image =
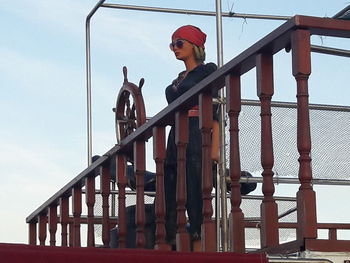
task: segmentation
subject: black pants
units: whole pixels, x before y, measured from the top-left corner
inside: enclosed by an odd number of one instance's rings
[[[189,141],[186,150],[186,180],[187,198],[186,207],[189,219],[189,232],[192,239],[196,239],[200,237],[201,229],[201,225],[203,221],[202,208],[203,204],[202,195],[202,181],[201,177],[202,157],[202,146],[201,133],[199,129],[199,117],[191,117],[189,120]],[[167,234],[166,238],[169,243],[174,242],[177,230],[177,226],[176,222],[177,216],[176,194],[177,178],[177,152],[175,142],[175,127],[172,127],[168,137],[167,154],[164,170],[166,209],[166,230]]]

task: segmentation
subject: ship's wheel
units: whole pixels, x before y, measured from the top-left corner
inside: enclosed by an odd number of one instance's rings
[[[133,132],[137,128],[144,124],[146,121],[145,107],[141,89],[144,83],[144,79],[141,78],[138,86],[128,81],[127,74],[127,69],[124,65],[123,70],[124,82],[119,92],[116,103],[116,108],[113,109],[115,113],[115,125],[117,142],[120,143],[120,141]]]

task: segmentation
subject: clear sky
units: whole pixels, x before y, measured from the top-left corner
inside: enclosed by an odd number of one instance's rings
[[[85,18],[98,0],[14,0],[10,1],[0,0],[0,78],[1,82],[0,111],[1,128],[0,133],[0,212],[0,242],[27,242],[27,226],[24,220],[27,216],[86,167],[86,96],[85,63]],[[215,17],[204,17],[105,9],[99,10],[92,20],[92,33],[93,143],[93,154],[103,154],[115,144],[113,107],[115,107],[116,97],[123,81],[122,66],[126,65],[129,69],[129,81],[137,83],[142,76],[146,79],[143,91],[148,116],[152,116],[166,106],[164,89],[184,66],[174,58],[168,47],[171,33],[178,27],[185,24],[195,24],[208,34],[207,45],[207,61],[216,61]],[[222,0],[223,12],[233,11],[238,13],[282,15],[291,16],[297,14],[331,17],[350,3],[344,0],[295,1],[266,0]],[[350,93],[344,82],[350,67],[349,58],[326,58],[322,55],[315,55],[315,69],[310,81],[310,102],[317,103],[348,105]],[[246,20],[234,18],[224,18],[224,62],[228,61],[284,22],[278,21]],[[280,76],[276,76],[276,100],[295,101],[295,85],[290,75],[290,65],[283,67],[285,61],[290,62],[290,56],[285,57],[276,59],[283,66],[276,68]],[[156,1],[110,1],[110,3],[131,4],[190,9],[215,10],[215,1]],[[349,47],[349,40],[313,37],[314,44],[343,48]],[[256,90],[248,85],[251,81],[247,77],[243,97],[247,99],[256,99]],[[327,78],[319,79],[329,74],[330,69],[336,69]]]

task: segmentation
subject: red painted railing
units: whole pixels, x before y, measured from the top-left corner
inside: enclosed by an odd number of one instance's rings
[[[187,129],[187,110],[199,102],[200,120],[203,142],[203,226],[202,247],[204,251],[214,251],[216,247],[216,239],[211,198],[212,182],[211,183],[210,150],[211,145],[210,130],[212,126],[211,113],[211,92],[225,87],[227,96],[227,112],[229,117],[230,135],[229,161],[231,184],[231,209],[229,218],[231,250],[237,252],[245,252],[245,227],[257,227],[256,223],[244,222],[244,215],[241,209],[240,178],[241,168],[239,137],[239,119],[241,108],[241,76],[256,66],[257,76],[257,91],[261,104],[261,161],[263,181],[262,186],[263,198],[260,208],[261,212],[260,233],[261,251],[284,253],[306,249],[326,250],[330,247],[337,247],[338,251],[350,249],[350,241],[338,241],[335,229],[349,229],[349,224],[318,224],[316,216],[316,197],[311,183],[312,175],[310,152],[311,148],[308,90],[308,79],[311,72],[311,55],[310,36],[314,34],[350,38],[350,21],[302,16],[295,16],[198,84],[124,139],[70,182],[28,217],[30,244],[46,244],[47,228],[49,229],[50,245],[55,247],[56,241],[57,224],[61,224],[61,246],[81,246],[81,224],[87,224],[87,246],[95,247],[94,224],[102,224],[102,239],[105,247],[109,246],[111,228],[117,224],[119,237],[119,247],[126,247],[126,161],[126,156],[133,155],[137,194],[136,200],[136,246],[143,249],[145,242],[144,232],[145,220],[144,188],[145,156],[145,141],[153,136],[154,159],[156,164],[156,234],[155,249],[166,249],[164,221],[165,209],[163,179],[163,165],[165,157],[165,126],[176,122],[176,142],[178,149],[178,187],[177,191],[178,219],[177,249],[181,251],[189,251],[189,238],[185,229],[186,222],[185,209],[186,198],[185,187],[185,151],[188,138]],[[273,55],[285,48],[292,51],[292,70],[297,86],[297,147],[299,154],[299,175],[300,187],[297,193],[297,222],[292,224],[278,223],[277,204],[274,198],[273,168],[274,162],[271,113],[271,101],[274,93],[273,80]],[[117,162],[118,200],[118,218],[112,218],[109,213],[110,179],[109,165],[113,158]],[[95,202],[95,176],[100,176],[103,216],[99,217],[94,216],[93,209]],[[297,229],[297,239],[280,245],[279,232],[280,227]],[[329,228],[329,240],[317,240],[317,229]],[[83,186],[86,199],[87,216],[82,217],[82,202]],[[69,207],[69,198],[72,204],[71,213]],[[95,169],[101,169],[101,173],[95,173]],[[56,208],[60,208],[59,217]]]

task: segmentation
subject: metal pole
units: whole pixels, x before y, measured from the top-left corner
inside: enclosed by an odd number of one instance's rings
[[[120,9],[132,10],[143,11],[162,12],[165,13],[173,13],[182,14],[193,15],[216,16],[216,12],[209,11],[191,10],[182,9],[164,8],[153,7],[139,6],[129,5],[111,4],[107,3],[102,5],[102,7]],[[278,20],[287,20],[291,18],[291,16],[264,15],[256,14],[249,14],[229,12],[225,12],[220,16],[224,17],[243,18],[259,19]]]
[[[319,185],[346,186],[350,186],[350,181],[348,180],[327,179],[319,179],[315,178],[310,181],[314,185]],[[273,178],[273,183],[276,184],[293,184],[298,185],[300,182],[298,178],[294,178],[276,177],[278,178]],[[257,183],[261,184],[263,182],[263,178],[261,177],[250,177],[248,178],[244,178],[240,180],[240,183]]]
[[[339,49],[337,48],[326,47],[315,45],[311,45],[311,51],[313,52],[325,54],[339,56],[346,57],[350,57],[350,50]]]
[[[216,193],[215,197],[216,205],[216,217],[217,243],[217,251],[220,251],[220,244],[219,240],[221,240],[222,246],[222,251],[226,252],[228,250],[227,225],[227,205],[226,192],[225,169],[226,165],[225,146],[225,106],[224,102],[219,104],[220,110],[219,120],[220,140],[220,152],[219,169],[216,178]],[[221,0],[216,0],[216,16],[217,38],[217,59],[218,67],[223,67],[223,41],[222,18],[222,11]],[[225,95],[224,89],[220,89],[220,102],[224,101]],[[220,229],[220,224],[221,226],[221,232]]]
[[[88,166],[90,166],[92,162],[92,105],[91,100],[92,102],[91,95],[91,62],[90,41],[90,22],[91,18],[97,10],[103,3],[106,0],[100,0],[87,16],[85,25],[86,39],[86,74],[87,80],[86,78],[87,84],[87,150]]]

